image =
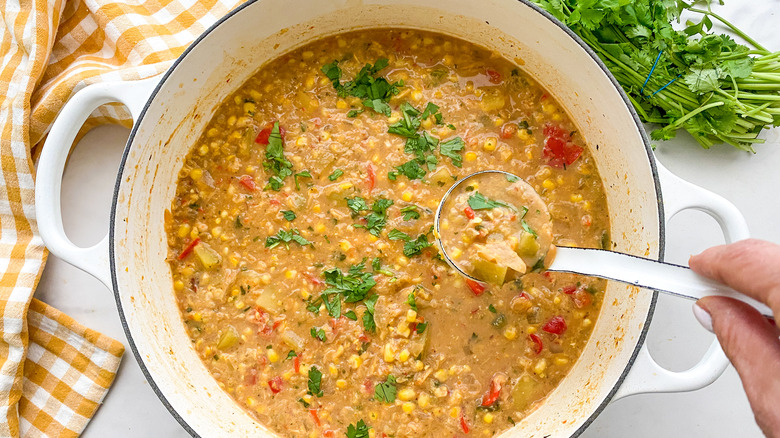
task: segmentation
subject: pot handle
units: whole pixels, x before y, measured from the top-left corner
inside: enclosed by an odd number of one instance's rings
[[[62,178],[67,160],[77,134],[91,113],[103,104],[118,102],[127,106],[135,123],[138,119],[149,97],[160,80],[160,75],[145,80],[121,82],[104,82],[88,85],[74,94],[63,107],[50,129],[37,166],[35,192],[35,206],[38,230],[45,245],[51,253],[70,264],[90,274],[102,282],[108,289],[112,288],[109,260],[108,233],[95,245],[85,248],[75,245],[67,236],[63,228],[61,209],[61,190]]]
[[[699,362],[688,370],[675,372],[663,368],[653,359],[646,344],[642,346],[627,376],[613,397],[612,401],[632,395],[647,393],[663,393],[693,391],[704,387],[714,382],[725,370],[729,363],[716,338]],[[750,237],[747,222],[737,208],[729,200],[679,178],[656,161],[663,197],[663,204],[666,223],[679,212],[690,209],[699,210],[706,213],[715,219],[721,228],[727,244]]]

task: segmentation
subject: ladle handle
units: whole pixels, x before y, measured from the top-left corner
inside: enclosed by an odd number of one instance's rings
[[[773,317],[772,310],[767,306],[727,286],[697,274],[687,267],[656,261],[626,254],[597,249],[558,247],[556,256],[549,270],[589,275],[625,283],[695,300],[712,295],[729,297],[747,303],[766,316]]]

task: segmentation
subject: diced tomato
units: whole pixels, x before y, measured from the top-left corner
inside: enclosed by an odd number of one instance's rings
[[[374,384],[370,379],[366,379],[362,385],[365,393],[369,394],[373,394],[375,389],[375,385]]]
[[[358,339],[363,343],[366,343],[370,341],[370,339],[366,333],[364,331],[359,337]]]
[[[546,124],[543,132],[545,136],[543,154],[548,160],[550,165],[554,167],[561,168],[572,164],[577,160],[584,150],[583,148],[571,142],[569,133],[564,132],[560,127],[550,124]]]
[[[559,335],[566,331],[567,327],[565,320],[562,316],[555,316],[548,321],[543,327],[542,329],[546,332],[553,334],[557,334]]]
[[[583,288],[579,288],[572,296],[574,303],[577,308],[583,308],[589,306],[592,302],[592,298],[590,294]]]
[[[179,253],[178,259],[181,260],[185,259],[193,250],[195,246],[197,246],[200,242],[200,238],[195,238],[184,248],[180,254]]]
[[[317,409],[310,409],[309,411],[314,420],[314,421],[317,426],[321,426],[321,423],[317,413]]]
[[[252,176],[248,175],[244,175],[240,177],[239,182],[242,185],[248,190],[251,191],[255,191],[257,188],[256,184]]]
[[[534,334],[529,334],[529,338],[534,344],[534,351],[537,355],[541,353],[543,349],[543,343],[541,339],[538,335]]]
[[[465,207],[464,212],[465,216],[470,220],[474,219],[475,217],[475,212],[470,206],[466,206],[468,207]]]
[[[460,425],[464,433],[468,434],[470,430],[468,423],[466,421],[464,416],[462,415],[461,414],[460,421]]]
[[[375,185],[376,176],[372,165],[368,163],[367,170],[367,180],[369,194],[372,191]]]
[[[486,69],[486,73],[490,82],[496,84],[497,84],[501,83],[502,77],[501,73],[495,70],[491,69]]]
[[[473,293],[477,296],[480,296],[485,291],[486,287],[484,284],[467,278],[465,281],[468,286]]]
[[[502,386],[500,380],[494,377],[491,381],[489,392],[483,395],[482,399],[481,406],[486,407],[493,405],[497,400],[499,398]]]
[[[278,376],[273,378],[268,381],[268,385],[271,390],[274,394],[276,394],[280,392],[282,388],[282,378]]]
[[[297,356],[295,356],[293,360],[294,368],[294,369],[296,373],[300,373],[300,358]]]
[[[323,437],[328,438],[334,438],[335,436],[335,432],[331,430],[327,430],[323,432]]]
[[[264,145],[269,145],[269,138],[273,128],[275,122],[269,122],[258,134],[255,140],[256,143]],[[280,125],[279,130],[280,135],[283,141],[284,139],[286,130]]]
[[[552,281],[552,273],[549,271],[544,271],[544,278],[548,279],[548,280]]]
[[[500,133],[500,137],[503,139],[509,139],[513,137],[516,133],[518,128],[516,124],[514,123],[505,123],[501,128]]]
[[[270,199],[269,200],[269,204],[272,205],[277,206],[281,205],[281,202],[279,200],[272,198]]]
[[[575,293],[576,289],[577,291],[577,286],[573,285],[568,286],[564,287],[562,291],[566,294],[570,295]]]

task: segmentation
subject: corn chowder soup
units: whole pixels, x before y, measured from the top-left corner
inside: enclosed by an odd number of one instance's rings
[[[193,346],[215,379],[250,415],[283,437],[412,437],[493,436],[522,420],[569,371],[588,339],[601,305],[604,281],[557,273],[533,273],[501,285],[466,281],[444,262],[433,244],[433,214],[442,195],[458,179],[483,168],[505,170],[524,178],[542,195],[552,217],[555,244],[600,247],[608,242],[608,217],[602,183],[584,141],[555,99],[512,63],[471,43],[432,33],[389,29],[351,33],[317,41],[268,63],[221,104],[185,160],[166,222],[173,287]]]

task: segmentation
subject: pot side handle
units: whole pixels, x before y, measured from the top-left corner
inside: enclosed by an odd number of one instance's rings
[[[64,106],[50,129],[39,159],[36,175],[35,194],[35,211],[37,219],[38,230],[45,245],[51,253],[70,264],[90,274],[102,282],[108,289],[112,288],[109,260],[109,245],[107,233],[98,243],[90,247],[82,248],[71,242],[64,231],[61,209],[61,185],[65,166],[76,136],[86,120],[94,110],[104,104],[116,102],[124,104],[129,110],[134,122],[138,120],[146,102],[159,81],[160,75],[145,80],[121,82],[105,82],[92,84],[76,92]]]
[[[704,387],[714,382],[725,370],[729,363],[716,338],[699,362],[688,370],[677,372],[669,371],[658,364],[652,357],[646,343],[642,346],[630,371],[612,399],[614,401],[627,396],[645,393],[664,393],[693,391]],[[677,177],[656,161],[663,195],[665,218],[667,224],[672,217],[683,210],[695,209],[706,213],[715,219],[721,228],[727,244],[750,237],[747,222],[737,208],[731,202],[720,196]]]

